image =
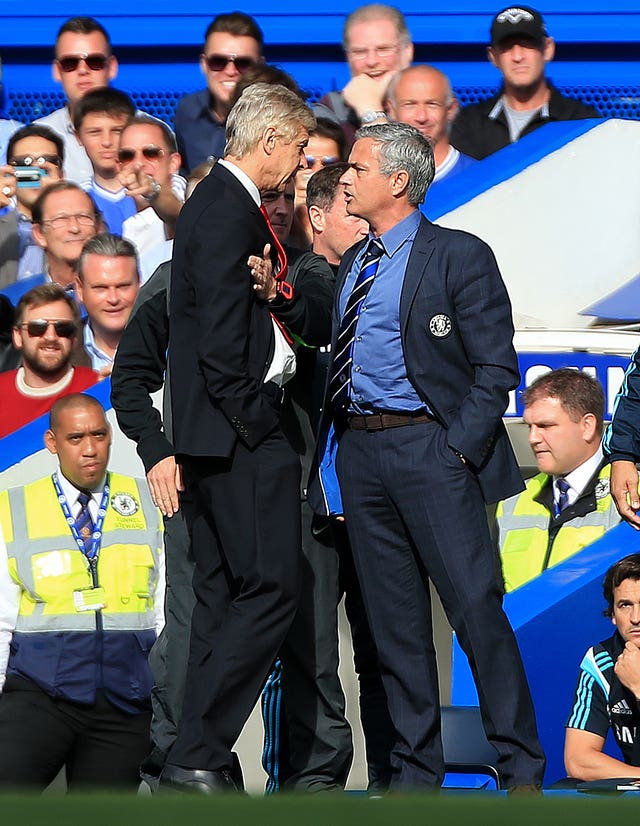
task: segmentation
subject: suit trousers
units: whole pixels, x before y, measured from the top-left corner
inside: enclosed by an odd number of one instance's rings
[[[444,777],[436,657],[432,634],[429,580],[433,581],[450,622],[469,660],[477,688],[484,727],[488,738],[498,752],[498,764],[506,785],[541,783],[546,761],[538,740],[533,707],[515,636],[503,609],[497,555],[490,538],[483,499],[475,475],[448,446],[446,431],[436,421],[374,432],[346,430],[341,437],[336,465],[342,492],[346,523],[367,613],[378,652],[396,738],[392,753],[391,789],[439,787]]]
[[[148,752],[150,713],[128,714],[113,706],[99,691],[94,706],[85,706],[50,697],[32,681],[9,674],[0,699],[0,788],[43,790],[57,775],[64,765],[69,791],[127,787],[134,793],[139,786],[139,765]]]
[[[231,459],[183,457],[184,481],[193,502],[191,545],[195,566],[193,584],[197,602],[193,613],[185,695],[177,737],[166,762],[185,768],[232,771],[231,750],[256,702],[295,615],[299,594],[300,549],[299,460],[281,431],[275,430],[252,450],[237,441]]]

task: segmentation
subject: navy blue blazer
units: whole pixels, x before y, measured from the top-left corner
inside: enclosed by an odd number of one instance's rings
[[[493,253],[487,244],[467,232],[442,228],[422,217],[408,261],[400,303],[401,338],[408,377],[419,395],[446,430],[448,444],[467,458],[471,472],[476,473],[486,502],[493,502],[523,490],[522,478],[502,418],[508,403],[508,392],[519,385],[519,369],[513,343],[513,326],[510,301]],[[338,326],[338,300],[349,270],[366,239],[345,253],[338,273],[334,309],[334,344]],[[310,487],[309,500],[319,513],[328,512],[323,480],[316,475]],[[324,441],[321,436],[319,460],[321,469],[327,466]],[[328,437],[329,429],[326,419],[321,433]]]

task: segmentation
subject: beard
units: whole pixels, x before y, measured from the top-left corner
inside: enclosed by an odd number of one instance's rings
[[[68,369],[71,357],[71,351],[66,351],[64,347],[58,346],[57,348],[51,347],[44,349],[39,345],[33,353],[28,353],[23,350],[22,357],[23,363],[34,373],[41,376],[53,378],[63,375]]]

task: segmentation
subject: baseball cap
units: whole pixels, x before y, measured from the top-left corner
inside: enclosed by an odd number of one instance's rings
[[[541,42],[548,36],[544,21],[540,13],[530,7],[522,6],[513,6],[504,9],[495,16],[491,26],[491,44],[497,44],[508,37],[518,35],[526,36]]]

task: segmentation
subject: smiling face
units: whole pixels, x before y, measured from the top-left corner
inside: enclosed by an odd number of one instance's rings
[[[91,89],[106,87],[116,77],[118,66],[116,58],[110,54],[108,43],[101,32],[96,31],[87,34],[72,32],[64,32],[59,38],[56,44],[56,59],[53,64],[52,70],[54,79],[61,83],[71,108]],[[64,71],[65,58],[79,58],[84,55],[102,59],[104,65],[98,69],[92,69],[83,58],[79,60],[76,67],[70,71]]]
[[[106,420],[104,412],[99,405],[88,400],[66,408],[59,412],[53,429],[49,429],[45,435],[45,445],[50,452],[58,456],[61,471],[68,480],[78,488],[90,490],[96,487],[102,480],[106,472],[111,442],[111,430]]]
[[[535,400],[526,407],[523,416],[524,421],[529,427],[529,439],[539,470],[550,475],[563,476],[573,471],[594,454],[598,443],[597,424],[596,417],[591,413],[587,413],[575,421],[564,408],[559,398],[553,397],[543,397]]]
[[[490,61],[503,75],[504,86],[507,93],[520,93],[530,91],[535,91],[545,82],[544,77],[546,63],[553,59],[555,48],[554,40],[547,38],[541,42],[526,36],[516,35],[505,39],[498,44],[490,46],[488,50],[488,56]]]
[[[139,281],[135,259],[123,256],[105,256],[91,253],[85,256],[82,263],[82,280],[78,279],[76,288],[79,300],[84,304],[94,333],[100,337],[105,337],[122,334],[126,325],[139,290]]]
[[[214,102],[214,108],[217,114],[224,116],[234,95],[235,89],[242,72],[235,63],[229,61],[220,69],[210,68],[206,62],[213,57],[233,57],[250,61],[254,64],[261,62],[260,46],[254,38],[247,36],[237,36],[224,32],[212,32],[206,40],[203,53],[200,61],[201,69],[207,80],[207,86]]]
[[[612,621],[625,642],[631,642],[640,649],[640,580],[627,578],[617,587],[613,589],[613,612]]]
[[[95,209],[91,198],[80,189],[68,189],[63,191],[48,193],[44,205],[42,226],[34,225],[33,230],[34,237],[38,244],[46,250],[48,256],[75,268],[85,241],[96,233],[96,222]]]
[[[346,44],[347,61],[353,77],[363,74],[373,77],[379,77],[387,72],[401,70],[409,66],[413,58],[413,46],[400,38],[395,23],[391,20],[383,18],[375,20],[364,20],[352,23],[347,33]]]
[[[26,382],[31,386],[44,386],[54,383],[66,373],[75,343],[77,332],[71,337],[59,335],[53,323],[57,321],[70,323],[75,326],[76,322],[71,309],[65,301],[56,301],[45,304],[26,307],[19,326],[13,329],[13,345],[21,352]],[[45,330],[41,335],[29,333],[28,323],[37,320],[45,320],[49,322]]]
[[[409,69],[397,80],[393,96],[389,103],[393,119],[412,126],[429,139],[434,147],[448,141],[448,128],[457,111],[457,103],[452,97],[446,78],[439,72],[428,67],[417,66]]]

